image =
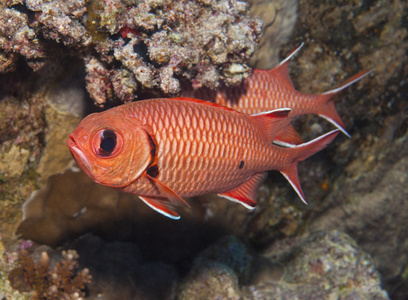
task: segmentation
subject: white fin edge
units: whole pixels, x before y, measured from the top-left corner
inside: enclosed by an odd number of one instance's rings
[[[278,64],[281,65],[285,64],[288,61],[303,47],[305,43],[303,41],[291,54]]]
[[[326,120],[330,123],[332,124],[339,130],[349,138],[351,138],[351,135],[336,122],[330,118],[327,118],[329,117],[322,115],[318,115],[321,117]]]
[[[302,147],[308,145],[324,138],[327,136],[339,131],[341,131],[340,129],[336,129],[334,130],[333,130],[316,138],[312,140],[299,145],[296,145],[295,148],[298,147]]]
[[[284,172],[281,172],[281,174],[285,177],[292,187],[296,192],[304,204],[308,205],[307,201],[305,199],[300,191],[296,186]]]
[[[323,93],[323,95],[330,94],[335,94],[345,89],[351,85],[364,78],[370,74],[374,72],[375,69],[372,69],[360,77],[359,77],[344,85],[326,92]]]
[[[297,146],[296,144],[291,144],[287,142],[284,142],[276,139],[273,141],[273,145],[274,144],[281,147],[289,148],[293,148]]]
[[[250,210],[254,210],[255,208],[256,207],[252,207],[234,198],[227,196],[219,194],[217,195],[223,198],[227,199],[233,202],[238,203],[242,205],[246,208]]]
[[[293,109],[289,108],[278,108],[280,109],[276,109],[268,111],[261,112],[259,113],[251,114],[251,116],[256,116],[270,114],[276,112],[283,111],[287,111],[289,112]]]
[[[304,204],[305,203],[307,206],[308,204],[301,192],[296,186],[285,173],[281,171],[280,173],[286,178],[298,195]],[[293,148],[300,147],[302,147],[308,145],[324,138],[329,135],[334,134],[332,133],[340,131],[339,129],[335,129],[310,141],[296,146],[296,147]],[[300,183],[299,184],[300,186]]]
[[[144,203],[157,212],[169,218],[174,220],[178,220],[180,219],[180,215],[177,217],[171,215],[166,213],[163,211],[153,206],[141,196],[138,196]]]

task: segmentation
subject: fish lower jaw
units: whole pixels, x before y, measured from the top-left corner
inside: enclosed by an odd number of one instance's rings
[[[79,148],[76,144],[74,139],[70,136],[66,143],[72,154],[74,158],[80,167],[87,173],[86,170],[91,170],[91,166],[87,158],[84,154]]]

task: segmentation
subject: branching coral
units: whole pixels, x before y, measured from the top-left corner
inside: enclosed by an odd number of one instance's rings
[[[91,280],[91,276],[88,269],[78,270],[78,261],[79,256],[75,250],[62,251],[62,257],[61,261],[55,263],[55,267],[52,267],[47,252],[42,252],[40,258],[37,262],[30,256],[26,250],[21,250],[19,259],[21,266],[14,269],[10,272],[8,278],[13,288],[17,289],[21,292],[32,291],[31,299],[82,299],[85,295],[84,290]]]
[[[2,73],[11,70],[16,58],[16,54],[23,56],[34,70],[41,68],[46,58],[55,59],[61,52],[61,47],[49,42],[54,41],[73,51],[68,52],[85,60],[87,73],[86,80],[87,88],[97,105],[102,106],[109,100],[117,99],[126,102],[136,99],[136,95],[150,89],[157,89],[167,94],[176,95],[180,90],[180,79],[190,80],[194,87],[208,86],[214,88],[222,82],[228,85],[237,83],[249,75],[250,69],[244,64],[253,53],[261,35],[261,21],[247,16],[248,4],[239,0],[193,0],[189,1],[155,0],[84,0],[54,1],[26,0],[24,5],[11,2],[0,14],[0,59],[5,61]]]

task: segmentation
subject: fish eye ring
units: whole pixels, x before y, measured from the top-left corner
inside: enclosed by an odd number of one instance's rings
[[[106,129],[100,131],[94,136],[93,143],[93,147],[96,155],[100,157],[109,158],[117,155],[120,151],[123,145],[121,136],[116,134],[113,130]]]

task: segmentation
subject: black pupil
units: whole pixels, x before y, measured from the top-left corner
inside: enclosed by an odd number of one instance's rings
[[[102,151],[100,151],[102,155],[110,155],[115,148],[116,144],[116,134],[111,130],[104,130],[101,135],[100,150]]]

